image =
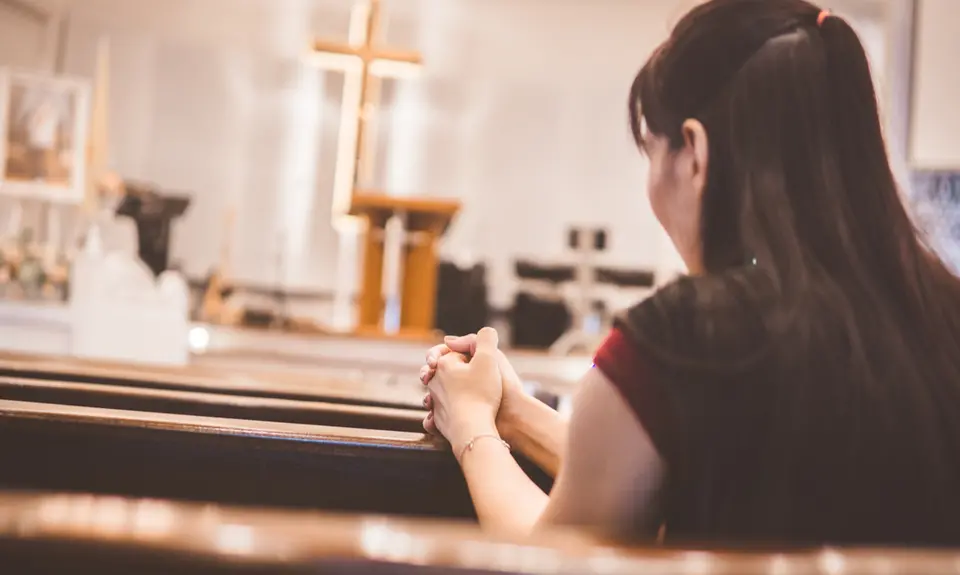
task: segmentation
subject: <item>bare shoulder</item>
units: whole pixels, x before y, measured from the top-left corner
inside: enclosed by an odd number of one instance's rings
[[[546,516],[549,522],[611,530],[656,528],[653,512],[664,474],[664,463],[640,421],[615,386],[597,369],[592,369],[584,378],[575,399],[571,417],[566,452]]]

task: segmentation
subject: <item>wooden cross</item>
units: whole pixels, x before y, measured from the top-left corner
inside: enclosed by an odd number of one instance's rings
[[[345,76],[333,195],[333,225],[341,230],[347,224],[356,224],[355,219],[346,215],[350,208],[358,182],[358,172],[364,167],[367,124],[376,107],[376,91],[372,87],[374,78],[392,77],[408,77],[419,72],[422,59],[420,53],[394,50],[378,47],[376,43],[381,23],[381,0],[368,0],[353,8],[348,44],[319,40],[314,43],[313,60],[319,68],[343,72]]]

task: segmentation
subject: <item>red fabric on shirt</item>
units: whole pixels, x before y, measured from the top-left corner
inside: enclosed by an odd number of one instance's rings
[[[668,460],[671,450],[671,435],[670,430],[671,410],[669,400],[639,352],[638,348],[625,333],[618,329],[614,329],[596,353],[593,364],[611,382],[631,408],[662,457]]]

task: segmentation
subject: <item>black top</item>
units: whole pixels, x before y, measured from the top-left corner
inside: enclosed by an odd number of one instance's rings
[[[626,313],[597,355],[596,364],[630,404],[668,466],[662,511],[669,543],[881,544],[960,545],[960,422],[949,414],[960,413],[960,382],[942,380],[917,353],[917,365],[892,365],[881,347],[872,348],[870,318],[845,318],[810,299],[786,303],[776,298],[773,283],[760,271],[752,268],[717,276],[680,279]],[[850,358],[850,337],[865,337],[864,347],[876,355],[859,364]],[[861,322],[851,331],[848,321]]]

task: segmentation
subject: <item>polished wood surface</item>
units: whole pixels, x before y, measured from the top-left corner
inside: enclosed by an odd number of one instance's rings
[[[319,367],[309,372],[266,373],[252,368],[231,370],[225,368],[197,366],[175,367],[150,366],[82,360],[76,358],[0,353],[0,376],[29,379],[38,379],[109,385],[136,386],[161,389],[266,397],[295,400],[318,401],[388,407],[417,408],[421,406],[423,392],[413,377],[403,380],[389,377],[370,382],[363,378],[363,368],[375,369],[375,362],[370,362],[368,366],[356,366],[359,377],[333,376]]]
[[[357,334],[349,335],[312,335],[257,331],[220,326],[196,325],[197,329],[205,329],[211,338],[203,354],[194,355],[192,362],[201,365],[227,366],[232,369],[242,366],[295,367],[299,369],[318,369],[328,367],[347,368],[352,367],[366,371],[383,372],[414,378],[423,362],[427,348],[442,341],[438,339],[427,343],[380,336],[361,337]],[[570,393],[593,363],[590,355],[563,357],[529,350],[505,349],[516,371],[525,381],[542,383],[561,394]]]
[[[438,235],[443,234],[449,226],[453,218],[462,207],[462,203],[457,199],[402,196],[390,195],[367,190],[359,190],[353,199],[350,210],[351,215],[369,217],[376,226],[382,228],[390,217],[400,211],[409,215],[408,230],[428,231]]]
[[[436,224],[423,231],[418,241],[414,241],[405,246],[401,290],[401,331],[410,333],[429,332],[435,330],[439,271],[439,252],[440,234],[434,230]]]
[[[393,215],[402,215],[405,222],[406,242],[403,248],[400,284],[401,293],[400,336],[406,338],[419,338],[429,342],[434,332],[438,266],[438,241],[461,206],[459,201],[446,199],[401,197],[374,193],[359,193],[354,196],[350,214],[365,217],[369,225],[364,242],[358,331],[362,334],[382,333],[385,304],[383,296],[383,266],[385,254],[385,227]]]
[[[473,510],[460,469],[445,442],[417,433],[205,417],[0,400],[0,461],[16,463],[0,466],[0,487],[96,493],[248,505],[448,517],[473,517]],[[527,462],[520,463],[546,489],[551,482]]]
[[[123,410],[290,423],[396,431],[423,432],[422,421],[426,413],[422,410],[391,408],[312,401],[294,400],[162,389],[0,377],[0,399],[39,403],[94,407]]]
[[[382,236],[383,225],[372,219],[368,225],[367,233],[363,237],[363,243],[357,333],[361,336],[368,336],[372,334],[384,334],[382,327],[382,321],[385,311],[385,304],[383,296],[383,273],[385,258],[385,244]]]
[[[195,363],[185,367],[163,367],[84,360],[66,357],[17,354],[0,352],[0,377],[130,387],[284,400],[358,405],[391,409],[421,410],[424,391],[417,376],[418,364],[388,363],[354,357],[325,357],[314,360],[296,355],[265,356],[248,351],[227,357],[203,355],[195,358]],[[571,397],[576,386],[558,380],[556,376],[533,370],[524,373],[530,392],[555,408],[563,398]],[[568,364],[563,360],[555,367],[562,372],[580,373],[579,362]],[[529,364],[529,356],[519,353],[517,365],[543,369],[538,364]],[[311,419],[288,420],[286,416],[270,415],[266,419],[311,423]],[[231,413],[191,412],[200,415],[234,417]],[[412,428],[407,424],[399,422],[385,428],[403,430]],[[334,423],[340,425],[366,427],[365,423]],[[419,348],[409,354],[422,358],[423,350]],[[238,414],[243,418],[258,419],[262,416]],[[127,409],[125,405],[103,405]]]
[[[852,575],[939,574],[958,573],[960,551],[892,549],[826,549],[774,552],[715,552],[622,547],[600,543],[570,532],[559,531],[520,541],[499,538],[462,523],[247,509],[176,503],[166,501],[42,493],[1,493],[0,498],[0,553],[9,572],[117,572],[108,569],[126,568],[125,573],[367,573],[546,574],[779,575]]]
[[[472,517],[472,508],[461,473],[447,446],[421,434],[141,412],[0,400],[0,460],[17,464],[0,466],[0,487],[82,492],[248,505],[455,517]]]

